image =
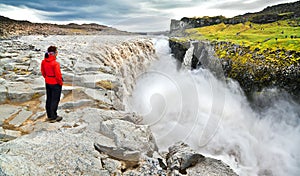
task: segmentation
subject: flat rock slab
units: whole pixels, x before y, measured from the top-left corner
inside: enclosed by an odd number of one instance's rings
[[[116,81],[116,77],[114,75],[108,74],[94,74],[96,75],[92,74],[94,75],[82,75],[81,80],[80,82],[76,82],[72,83],[75,84],[77,86],[82,86],[92,88],[97,88],[97,82],[105,80],[108,80],[112,82]]]
[[[111,105],[112,103],[112,102],[107,95],[106,97],[105,94],[108,94],[107,91],[103,91],[95,89],[86,88],[85,90],[84,88],[84,93],[91,97],[92,99],[101,101]]]
[[[64,133],[61,131],[41,131],[26,135],[10,142],[1,144],[0,151],[0,167],[5,175],[41,175],[45,176],[60,175],[110,175],[103,172],[100,172],[104,169],[101,166],[100,155],[94,148],[90,138],[92,134],[83,134],[85,133],[73,134]]]
[[[34,93],[32,88],[31,85],[22,83],[23,82],[10,82],[7,87],[8,89],[8,99],[14,102],[24,102],[32,99]]]
[[[70,102],[62,103],[61,106],[60,104],[58,108],[61,109],[71,109],[78,108],[82,106],[87,106],[92,104],[93,102],[93,100],[85,99],[81,99],[83,100],[73,101],[75,102]]]
[[[30,119],[34,121],[35,121],[40,118],[44,116],[45,114],[46,116],[46,111],[42,111],[44,112],[38,112],[33,115],[33,117],[32,115]]]
[[[0,126],[2,126],[4,120],[10,117],[15,114],[22,109],[20,108],[22,107],[5,104],[3,105],[0,105]]]
[[[10,124],[15,126],[19,126],[29,118],[32,114],[32,113],[33,112],[29,111],[22,109],[14,119],[9,122]]]

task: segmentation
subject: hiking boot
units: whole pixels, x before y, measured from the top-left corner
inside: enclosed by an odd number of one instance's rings
[[[46,121],[50,123],[60,122],[63,118],[61,116],[57,116],[57,118],[53,119],[48,118]]]
[[[58,123],[59,122],[63,119],[61,116],[57,116],[57,118],[55,119]]]
[[[46,121],[50,123],[52,123],[56,122],[56,119],[52,119],[48,118],[47,119]]]

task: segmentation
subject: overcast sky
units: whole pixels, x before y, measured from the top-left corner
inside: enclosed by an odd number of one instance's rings
[[[33,22],[48,22],[62,24],[66,24],[71,22],[80,23],[89,23],[93,22],[117,28],[121,30],[132,31],[161,31],[169,29],[170,21],[172,19],[180,19],[183,17],[206,16],[212,16],[221,15],[229,17],[246,13],[259,11],[268,6],[288,2],[295,2],[298,0],[0,0],[0,15],[19,20],[27,20]]]

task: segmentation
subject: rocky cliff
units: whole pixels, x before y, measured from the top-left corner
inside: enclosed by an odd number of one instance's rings
[[[29,36],[8,40],[1,40],[0,63],[1,67],[0,74],[0,110],[0,140],[0,175],[192,175],[199,173],[206,175],[216,174],[221,175],[236,175],[228,166],[221,161],[206,157],[195,152],[185,144],[177,143],[170,147],[169,151],[165,153],[160,153],[149,126],[141,124],[142,117],[134,113],[124,111],[123,100],[132,93],[137,75],[144,71],[153,60],[157,59],[154,46],[150,39],[133,36],[79,35],[75,36],[40,36]],[[44,52],[49,45],[57,45],[59,53],[58,57],[64,78],[63,94],[59,108],[58,114],[64,118],[61,122],[53,123],[45,122],[46,117],[44,108],[45,104],[45,98],[44,81],[40,73],[39,68]]]
[[[185,63],[184,59],[188,50],[191,50],[192,56],[191,60],[187,63],[190,69],[194,69],[202,67],[209,69],[220,77],[221,73],[226,77],[232,78],[238,81],[243,90],[249,95],[250,95],[254,92],[263,90],[264,88],[273,87],[277,87],[287,91],[299,97],[300,93],[300,81],[299,77],[300,69],[300,64],[298,61],[294,62],[288,58],[300,58],[300,53],[295,51],[281,50],[279,49],[275,51],[269,50],[265,50],[263,53],[259,50],[251,50],[247,47],[240,46],[229,42],[221,42],[195,41],[183,42],[172,39],[169,41],[170,47],[174,55],[174,57],[184,64]],[[273,63],[268,61],[268,57],[281,58],[280,62]],[[232,59],[234,55],[241,59]],[[243,56],[249,59],[247,60],[242,60]],[[254,60],[256,62],[251,62],[250,60]],[[223,57],[219,57],[221,54]]]

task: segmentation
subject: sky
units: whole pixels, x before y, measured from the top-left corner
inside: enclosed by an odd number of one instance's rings
[[[137,32],[164,31],[169,29],[171,19],[180,19],[183,17],[190,17],[213,16],[222,15],[227,17],[231,17],[249,12],[256,12],[261,10],[268,6],[290,2],[295,2],[298,0],[0,0],[0,15],[17,20],[26,20],[32,22],[36,22],[40,23],[44,22],[60,24],[77,23],[96,23],[116,28],[124,31]]]

